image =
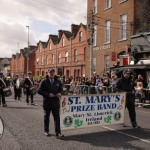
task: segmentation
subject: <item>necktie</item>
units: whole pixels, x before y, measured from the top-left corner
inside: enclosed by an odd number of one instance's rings
[[[51,85],[53,83],[53,79],[51,79]]]

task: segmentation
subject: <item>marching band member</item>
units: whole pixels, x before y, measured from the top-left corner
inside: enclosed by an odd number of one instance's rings
[[[60,107],[59,100],[61,96],[62,89],[62,85],[60,79],[59,81],[57,76],[55,76],[55,70],[53,68],[48,71],[49,72],[47,78],[41,81],[41,82],[38,89],[38,94],[42,95],[43,96],[43,100],[44,118],[44,127],[45,135],[47,136],[51,135],[49,133],[49,122],[50,112],[52,111],[53,116],[54,118],[55,126],[55,130],[56,136],[57,138],[61,138],[65,136],[61,134],[60,123],[60,118],[59,113]]]
[[[24,86],[26,89],[26,101],[28,105],[29,103],[29,95],[31,98],[31,105],[35,105],[33,99],[33,94],[30,90],[30,88],[34,87],[34,82],[32,77],[32,73],[30,70],[28,73],[28,77],[25,78],[24,82]]]
[[[6,84],[3,79],[3,74],[4,73],[0,72],[0,103],[1,105],[1,101],[2,99],[3,107],[7,107],[5,100],[5,98],[3,90],[6,86]]]
[[[19,74],[16,74],[16,77],[13,81],[14,85],[15,99],[16,101],[18,97],[18,100],[22,100],[20,99],[21,97],[21,89],[20,84],[21,86],[21,81],[19,77]]]

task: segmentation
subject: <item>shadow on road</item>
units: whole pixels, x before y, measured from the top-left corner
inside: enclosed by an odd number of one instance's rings
[[[140,147],[133,145],[132,142],[139,140],[128,136],[127,136],[117,133],[113,131],[105,131],[103,132],[91,133],[75,135],[67,136],[62,140],[67,141],[75,141],[79,142],[88,143],[95,146],[99,147],[114,148],[133,149],[140,150],[144,150],[146,149],[142,147],[142,144],[141,147]],[[131,129],[117,130],[120,132],[124,132],[122,133],[128,134],[139,137],[139,138],[146,139],[150,139],[150,129],[144,129],[140,128],[142,129]]]
[[[16,109],[38,109],[35,107],[17,107],[7,106],[7,108]]]

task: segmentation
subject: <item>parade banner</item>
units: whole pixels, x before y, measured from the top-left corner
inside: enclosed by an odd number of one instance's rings
[[[126,93],[112,93],[114,94],[96,95],[69,95],[63,96],[61,97],[60,108],[60,120],[61,130],[73,129],[78,128],[83,128],[87,127],[104,125],[117,124],[124,123],[124,115],[125,105]]]

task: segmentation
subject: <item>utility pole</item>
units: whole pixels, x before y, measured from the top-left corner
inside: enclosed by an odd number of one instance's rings
[[[55,55],[53,54],[54,57],[55,70],[56,74],[58,74],[58,70],[57,70],[57,45],[58,43],[57,42],[55,47]],[[53,58],[52,58],[53,59]],[[52,61],[53,61],[53,60]]]
[[[73,37],[74,36],[70,37],[70,76],[71,78],[71,74],[72,62],[72,39]]]
[[[26,72],[28,75],[29,65],[29,26],[25,26],[28,28],[28,46],[26,54],[27,62],[27,72]]]
[[[93,77],[94,66],[93,63],[93,46],[94,42],[93,44],[94,40],[94,37],[93,36],[95,31],[94,26],[95,22],[94,24],[93,10],[91,10],[91,12],[89,16],[89,22],[88,27],[90,31],[89,46],[90,44],[90,77]]]

